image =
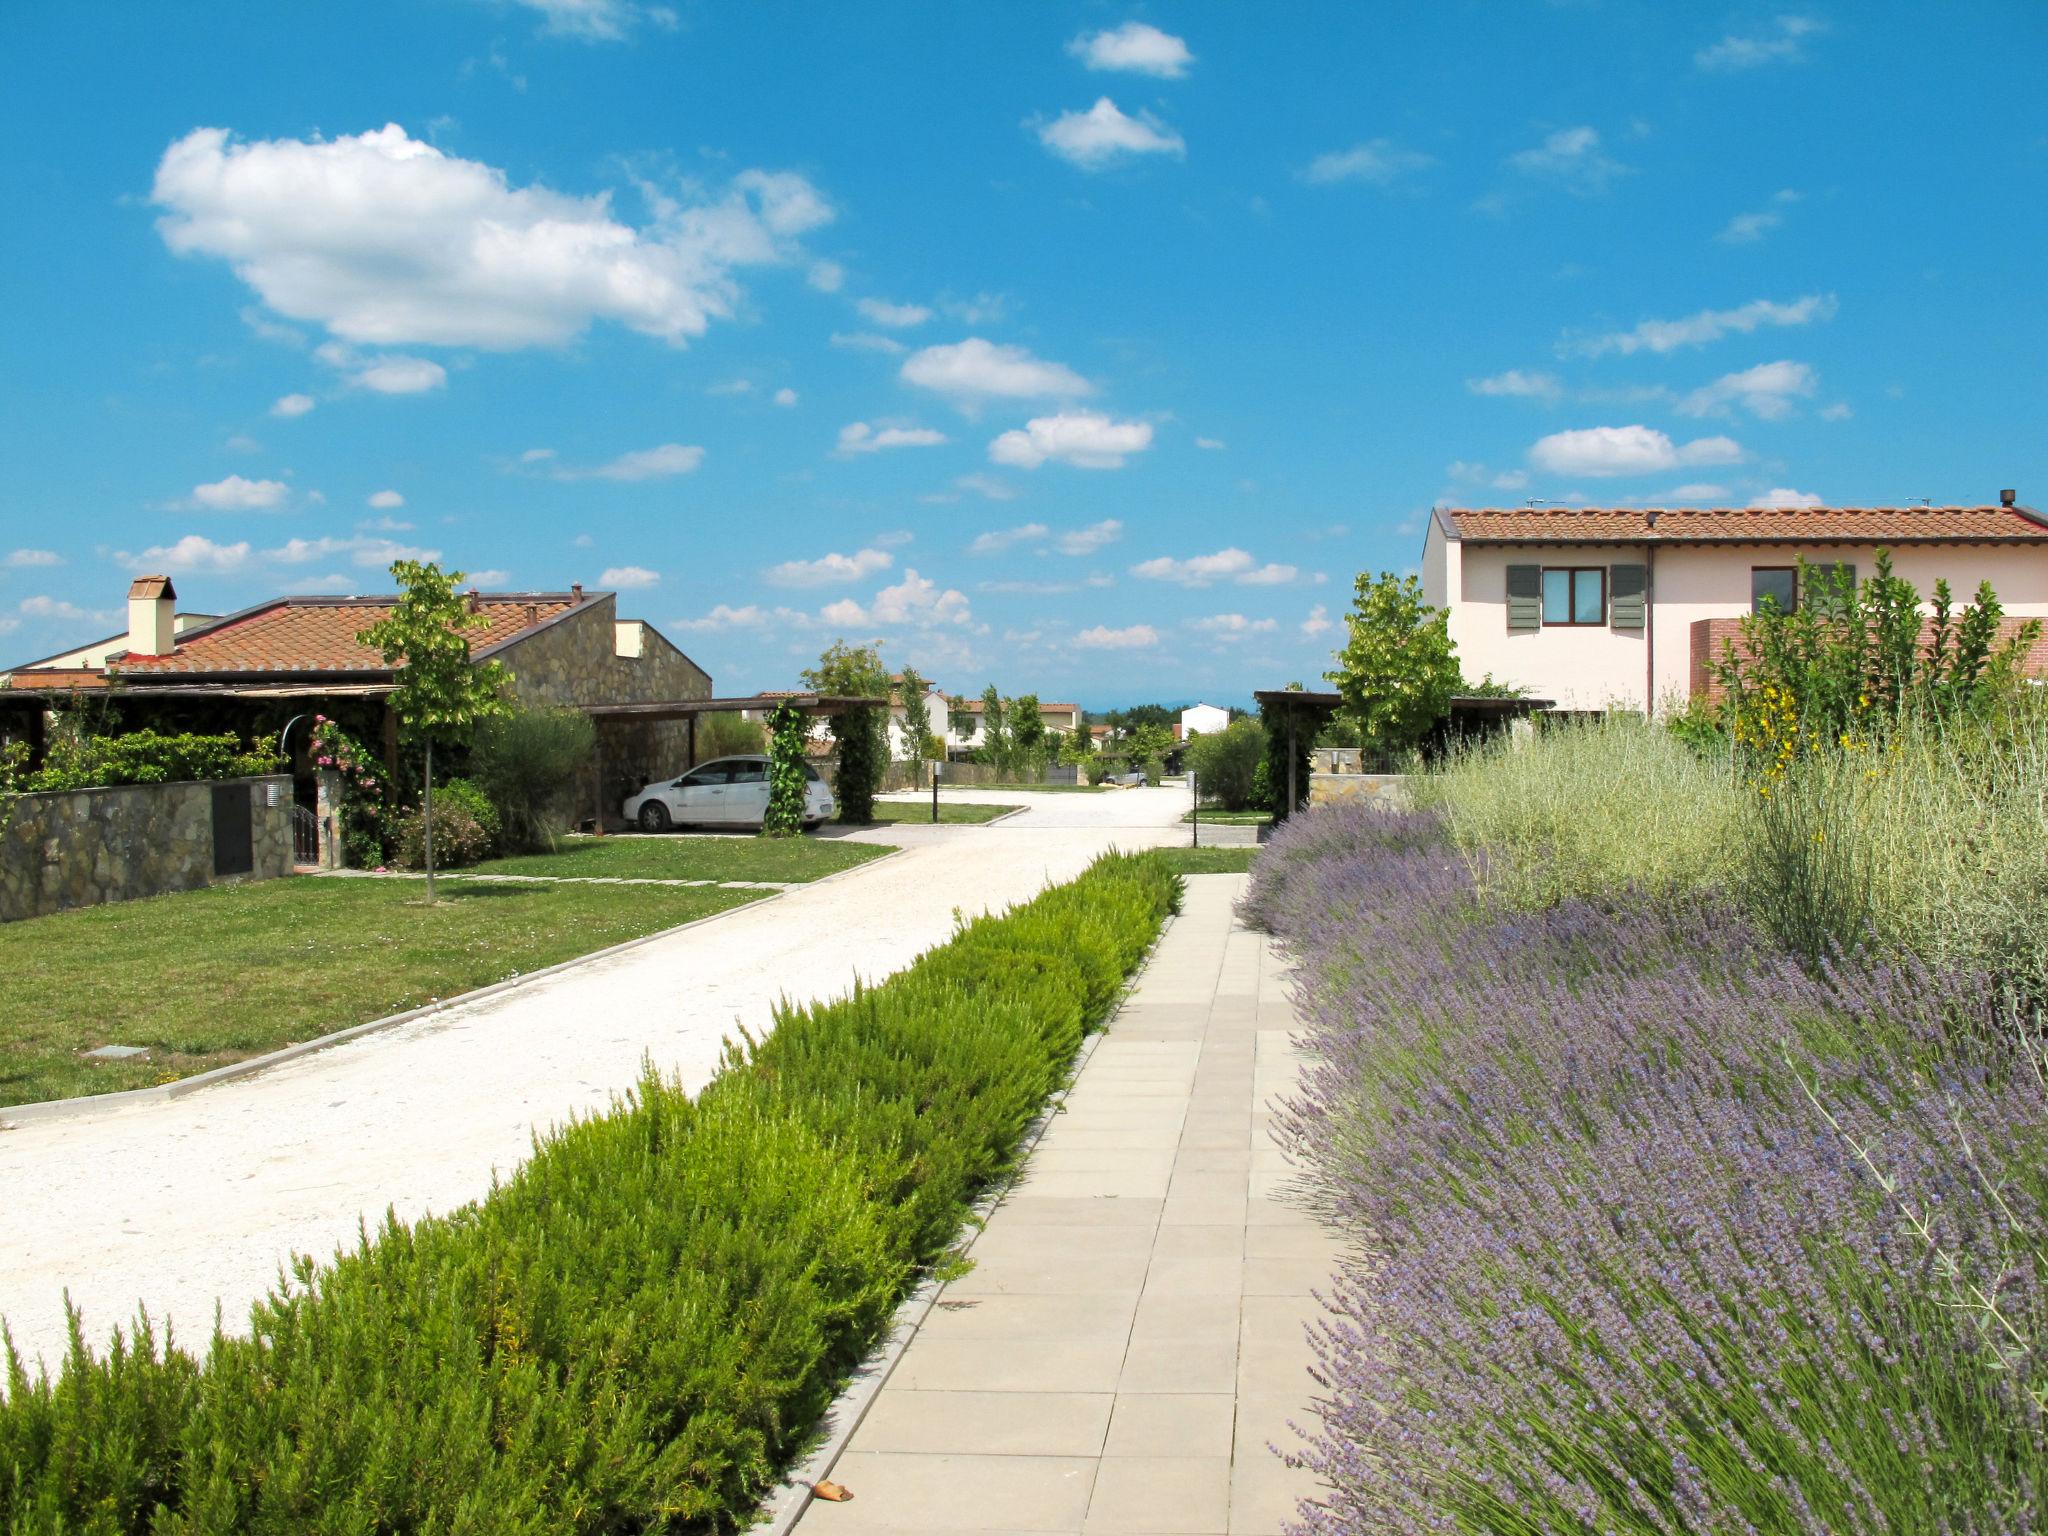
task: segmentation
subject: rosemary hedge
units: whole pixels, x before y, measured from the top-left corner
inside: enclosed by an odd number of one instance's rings
[[[0,1527],[12,1532],[590,1532],[727,1530],[743,1525],[917,1276],[951,1245],[971,1198],[1009,1163],[1030,1120],[1066,1072],[1086,1030],[1102,1024],[1178,896],[1178,883],[1158,860],[1114,854],[1006,916],[971,921],[900,975],[831,1003],[781,1009],[771,1035],[730,1046],[723,1070],[694,1100],[652,1071],[613,1111],[550,1133],[516,1174],[475,1205],[407,1227],[392,1220],[324,1267],[302,1259],[292,1279],[254,1309],[251,1338],[214,1337],[203,1363],[154,1333],[146,1316],[101,1357],[78,1334],[56,1379],[31,1375],[8,1347],[8,1400],[0,1406]]]

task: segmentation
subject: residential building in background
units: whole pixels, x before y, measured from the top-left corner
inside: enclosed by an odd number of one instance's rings
[[[1230,715],[1227,709],[1205,703],[1198,703],[1181,711],[1177,739],[1184,741],[1194,734],[1213,734],[1226,728],[1230,722]]]

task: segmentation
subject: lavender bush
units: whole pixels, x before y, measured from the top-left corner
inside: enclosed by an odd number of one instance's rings
[[[1429,818],[1336,808],[1293,820],[1258,861],[1246,908],[1299,955],[1315,1067],[1287,1118],[1332,1218],[1358,1240],[1329,1292],[1318,1338],[1321,1428],[1297,1452],[1333,1490],[1302,1509],[1298,1532],[2029,1532],[2048,1494],[2048,1160],[2048,1101],[2039,1064],[1981,976],[1857,961],[1808,973],[1714,898],[1569,902],[1541,912],[1491,910],[1475,898],[1475,873]]]

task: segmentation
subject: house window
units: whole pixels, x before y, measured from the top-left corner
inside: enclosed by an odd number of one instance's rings
[[[1606,571],[1604,567],[1588,568],[1544,568],[1542,575],[1542,621],[1544,625],[1574,625],[1597,626],[1605,623]]]
[[[1797,608],[1796,567],[1754,567],[1751,574],[1752,612],[1761,612],[1767,599],[1781,613],[1790,614]]]

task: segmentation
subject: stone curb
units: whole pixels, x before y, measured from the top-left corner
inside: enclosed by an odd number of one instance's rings
[[[927,1278],[897,1308],[881,1345],[855,1369],[820,1421],[831,1426],[826,1439],[762,1500],[755,1524],[747,1528],[750,1536],[789,1536],[813,1502],[812,1486],[828,1477],[937,1300],[945,1283]],[[1053,1094],[1025,1132],[1020,1157],[1010,1179],[988,1193],[971,1208],[970,1237],[961,1252],[970,1255],[975,1242],[1076,1085],[1097,1047],[1115,1024],[1116,1014],[1084,1040],[1065,1084]],[[1150,951],[1124,984],[1126,999],[1150,965]],[[1170,913],[1153,944],[1154,952],[1178,917]]]
[[[628,940],[413,1009],[366,1022],[170,1083],[114,1092],[0,1107],[0,1132],[173,1099],[273,1068],[364,1036],[494,996],[748,910],[755,909],[800,890],[807,890],[879,865],[903,850],[894,849],[875,858],[798,886],[769,891],[759,899]]]

